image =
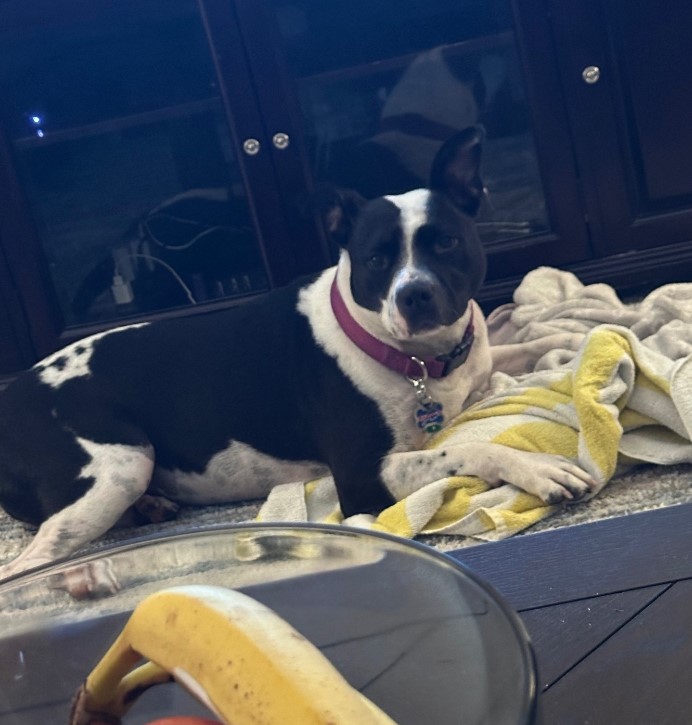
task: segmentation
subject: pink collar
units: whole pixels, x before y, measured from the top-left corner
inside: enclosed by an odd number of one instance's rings
[[[351,315],[338,289],[335,277],[331,286],[330,297],[332,309],[341,328],[353,343],[372,358],[395,372],[415,380],[421,378],[421,361],[424,365],[428,375],[433,378],[443,378],[457,367],[465,362],[469,354],[474,339],[473,308],[471,308],[471,319],[460,342],[447,354],[434,357],[427,356],[413,357],[382,342],[363,329]]]

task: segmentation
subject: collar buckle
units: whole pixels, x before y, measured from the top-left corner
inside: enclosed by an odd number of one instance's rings
[[[435,359],[443,364],[442,377],[446,376],[459,366],[465,363],[470,353],[471,348],[474,341],[474,330],[473,321],[471,321],[468,326],[461,341],[448,353],[443,355],[437,356]]]

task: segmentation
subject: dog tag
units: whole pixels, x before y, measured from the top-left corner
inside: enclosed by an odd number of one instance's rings
[[[428,376],[425,364],[418,358],[413,357],[411,358],[421,366],[421,373],[420,377],[408,377],[409,382],[411,383],[414,389],[416,398],[420,406],[415,413],[415,419],[417,427],[421,428],[426,433],[431,434],[440,430],[444,421],[443,404],[433,400],[428,391],[425,382]]]
[[[427,433],[431,434],[440,430],[444,421],[444,416],[442,412],[443,406],[438,402],[432,401],[423,404],[421,408],[417,409],[415,415],[417,426],[422,429]]]

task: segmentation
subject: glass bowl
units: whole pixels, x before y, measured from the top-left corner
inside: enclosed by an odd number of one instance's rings
[[[27,573],[0,585],[0,725],[39,725],[67,723],[72,696],[121,629],[135,605],[147,595],[165,587],[182,584],[210,584],[239,589],[272,608],[321,649],[348,681],[402,725],[521,725],[532,722],[535,703],[535,672],[529,641],[520,620],[491,588],[450,558],[426,546],[387,535],[336,526],[245,524],[210,528],[199,532],[146,538]],[[177,685],[169,683],[146,692],[123,721],[131,725],[140,725],[166,715],[208,715],[208,711]],[[107,568],[121,588],[98,598],[77,599],[61,587],[65,574],[86,563]]]

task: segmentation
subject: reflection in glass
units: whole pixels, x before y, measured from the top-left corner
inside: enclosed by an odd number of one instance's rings
[[[308,140],[317,176],[357,190],[367,198],[387,193],[400,193],[426,184],[433,158],[444,140],[470,125],[481,123],[487,132],[482,172],[487,194],[479,218],[481,235],[488,241],[547,231],[548,225],[545,205],[522,86],[516,70],[517,60],[511,43],[493,49],[470,53],[457,53],[455,48],[438,48],[417,55],[402,69],[393,64],[340,80],[318,76],[300,83],[300,96],[304,114],[310,125]]]
[[[0,4],[0,121],[9,136],[23,190],[27,195],[58,307],[67,326],[114,319],[261,291],[268,287],[263,259],[255,236],[242,181],[219,96],[216,77],[197,6],[193,0],[122,0],[118,2],[71,0],[57,4],[9,0]]]
[[[428,49],[484,36],[491,36],[512,30],[512,14],[507,0],[398,0],[351,0],[347,3],[325,2],[321,0],[268,0],[273,8],[286,53],[295,74],[302,78],[320,73],[337,71],[424,51]]]
[[[442,142],[469,125],[481,123],[487,132],[482,173],[488,193],[479,218],[481,234],[487,242],[546,232],[549,227],[514,37],[511,11],[507,0],[432,0],[426,4],[409,0],[385,0],[375,3],[358,0],[343,6],[309,0],[272,0],[279,34],[294,75],[306,126],[312,166],[317,178],[356,189],[366,197],[401,192],[427,184],[431,162]]]

